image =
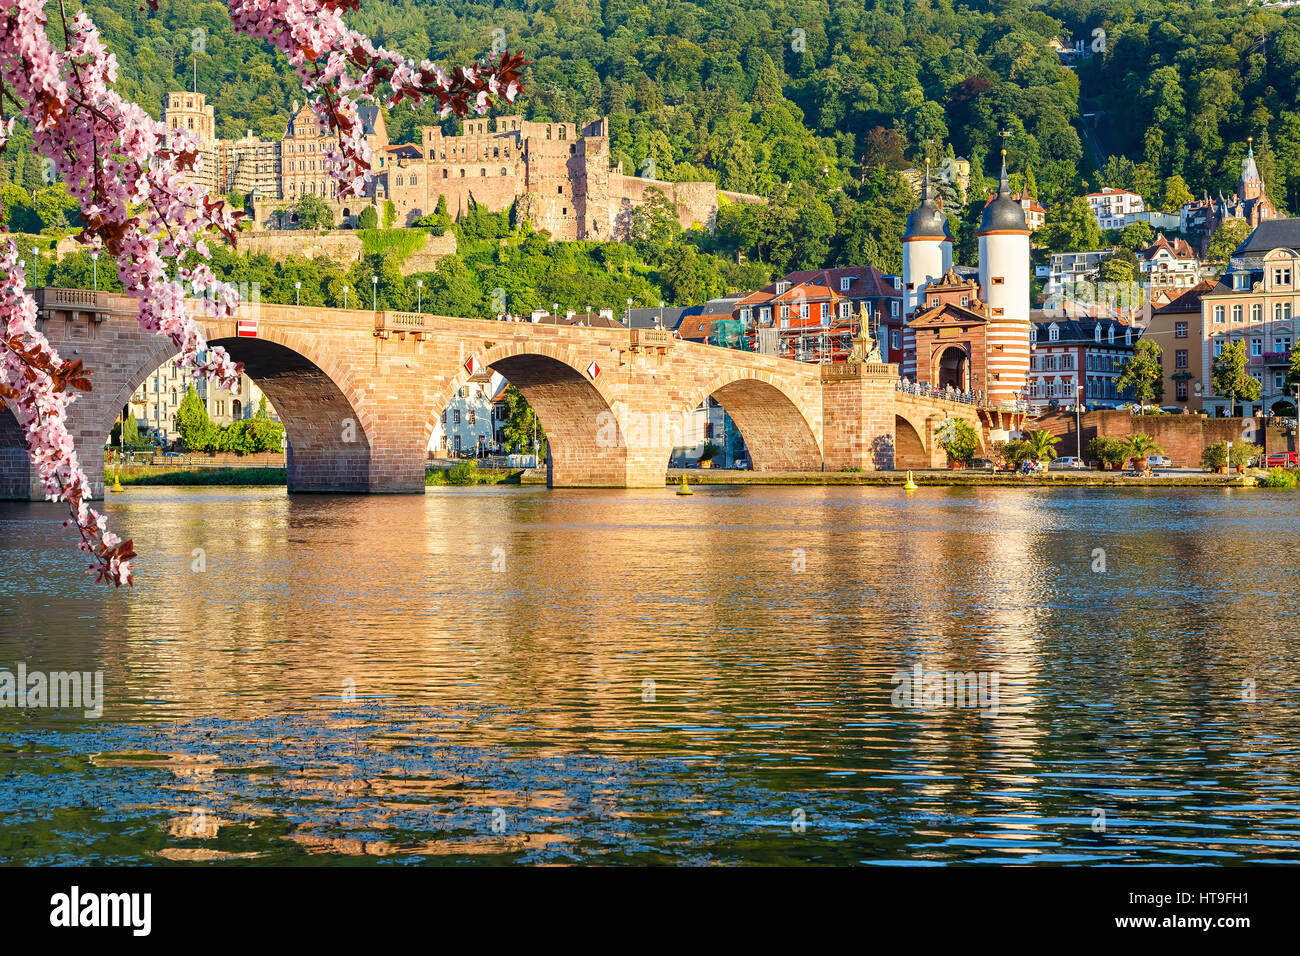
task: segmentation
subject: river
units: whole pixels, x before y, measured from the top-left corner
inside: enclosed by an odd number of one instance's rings
[[[0,502],[0,670],[103,672],[102,715],[67,707],[0,707],[0,862],[31,864],[228,860],[249,862],[1026,864],[1294,862],[1300,858],[1300,665],[1296,656],[1296,494],[1256,489],[853,488],[701,487],[688,499],[666,490],[558,490],[502,487],[436,489],[421,497],[288,496],[282,489],[132,488],[107,502],[113,528],[136,541],[137,587],[116,591],[93,584],[53,505]],[[899,697],[919,668],[924,687],[934,674],[979,677],[985,697]]]

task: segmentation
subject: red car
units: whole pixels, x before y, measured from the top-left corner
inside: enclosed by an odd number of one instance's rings
[[[1300,463],[1300,455],[1296,452],[1283,452],[1279,453],[1270,454],[1267,459],[1267,467],[1297,467]]]

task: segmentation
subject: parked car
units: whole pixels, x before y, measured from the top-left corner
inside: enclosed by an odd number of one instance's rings
[[[1049,467],[1052,469],[1083,469],[1087,467],[1081,458],[1070,456],[1053,459]]]
[[[749,470],[750,466],[747,459],[736,459],[733,464],[733,468],[739,470]]]
[[[969,468],[973,469],[996,470],[997,466],[993,460],[986,458],[972,458],[969,463]]]
[[[1149,455],[1147,459],[1150,468],[1172,468],[1172,460],[1166,456],[1160,455]]]
[[[1297,452],[1282,452],[1270,454],[1267,459],[1267,467],[1297,467],[1300,463],[1300,457]]]

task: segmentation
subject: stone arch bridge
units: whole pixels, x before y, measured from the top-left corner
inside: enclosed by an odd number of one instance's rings
[[[548,483],[558,487],[662,487],[672,447],[679,445],[690,414],[711,396],[727,410],[746,441],[754,470],[785,471],[942,467],[946,459],[934,439],[934,426],[950,414],[976,424],[984,444],[1020,423],[1015,413],[898,392],[897,366],[884,364],[826,367],[687,342],[659,330],[606,329],[440,317],[430,314],[245,304],[236,320],[200,319],[210,344],[224,346],[269,397],[286,426],[288,486],[291,492],[423,492],[428,444],[438,415],[478,368],[494,368],[518,388],[536,411],[550,441]],[[41,330],[62,356],[80,358],[92,372],[93,392],[81,395],[70,409],[70,427],[98,495],[103,491],[103,447],[120,412],[140,385],[176,351],[166,340],[138,328],[136,299],[122,294],[50,288],[37,291]],[[36,491],[12,409],[0,406],[0,497],[28,498]]]

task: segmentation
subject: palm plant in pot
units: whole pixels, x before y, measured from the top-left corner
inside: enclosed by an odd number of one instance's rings
[[[1025,437],[1026,447],[1026,458],[1031,461],[1043,464],[1050,462],[1055,456],[1055,447],[1061,441],[1061,437],[1056,436],[1045,430],[1038,430],[1030,433]]]
[[[1136,471],[1145,473],[1150,470],[1149,456],[1163,454],[1163,447],[1152,438],[1144,433],[1138,432],[1130,435],[1124,440],[1124,452]]]

